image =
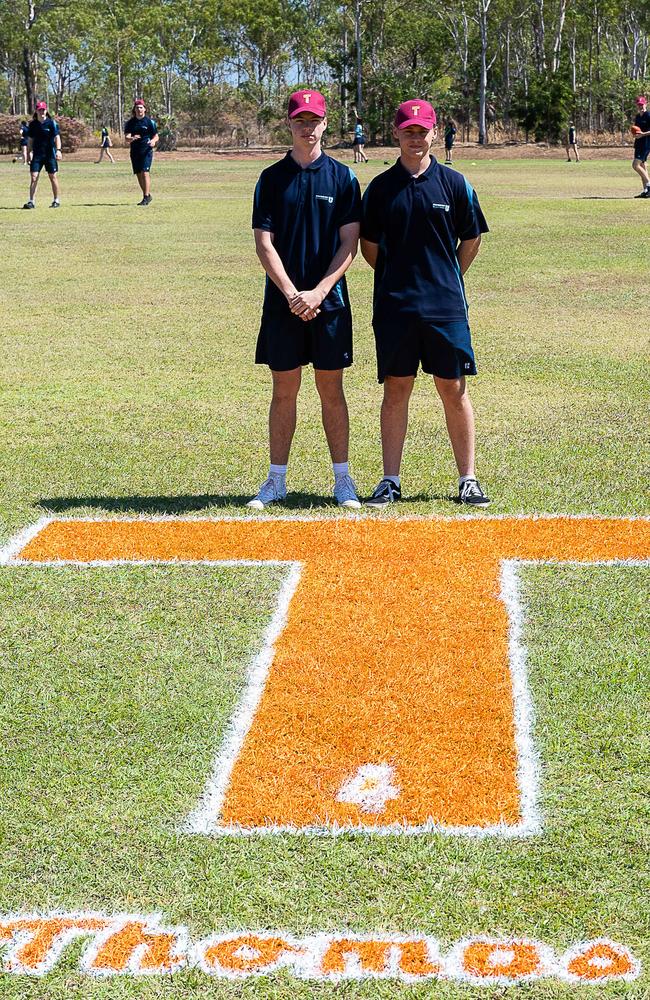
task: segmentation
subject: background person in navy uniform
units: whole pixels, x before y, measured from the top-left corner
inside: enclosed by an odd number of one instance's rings
[[[28,128],[28,154],[31,158],[30,169],[30,191],[28,200],[22,208],[29,209],[35,208],[35,200],[40,172],[45,166],[51,184],[53,199],[50,207],[55,208],[60,207],[58,178],[57,179],[58,163],[61,159],[61,140],[59,127],[55,120],[49,115],[46,102],[41,101],[36,104],[36,109]]]
[[[363,128],[363,123],[361,118],[357,117],[354,132],[353,146],[354,158],[354,163],[369,162],[364,150],[365,142],[365,138]]]
[[[100,152],[99,157],[96,163],[100,163],[106,153],[111,163],[115,162],[110,151],[112,143],[110,139],[109,131],[104,125],[101,130],[100,147]]]
[[[158,132],[156,122],[147,116],[145,102],[140,99],[135,99],[131,118],[125,123],[124,128],[125,139],[130,144],[130,155],[133,171],[137,177],[143,196],[138,206],[148,206],[152,200],[150,192],[150,173],[153,157],[153,151],[158,141]]]
[[[569,122],[568,129],[566,135],[566,143],[567,161],[571,163],[571,158],[570,151],[573,150],[576,162],[580,161],[577,144],[577,131],[574,122]]]
[[[636,100],[638,112],[634,119],[633,130],[635,134],[633,168],[640,176],[643,186],[641,193],[634,198],[650,198],[650,177],[647,167],[647,160],[650,153],[650,113],[647,109],[647,100],[645,96],[639,96]]]
[[[364,194],[361,239],[362,254],[375,271],[373,313],[379,381],[384,383],[381,424],[384,475],[367,503],[378,508],[401,498],[400,468],[408,420],[408,406],[419,365],[432,376],[444,407],[446,423],[459,474],[459,502],[484,507],[489,501],[474,474],[474,417],[466,386],[466,376],[477,373],[469,328],[463,277],[478,252],[482,233],[489,231],[474,191],[461,173],[445,170],[429,153],[437,134],[435,109],[425,100],[409,100],[398,107],[393,132],[400,146],[400,156],[395,165],[375,178]]]
[[[20,155],[14,157],[13,162],[18,162],[19,158],[25,166],[29,163],[28,139],[28,132],[29,126],[27,121],[23,120],[20,124]]]
[[[350,305],[344,275],[357,251],[361,210],[360,186],[351,169],[323,153],[320,145],[327,125],[325,98],[319,92],[306,89],[290,95],[287,120],[292,136],[292,147],[285,157],[262,172],[255,190],[252,222],[257,254],[267,274],[264,302],[255,360],[271,369],[273,389],[269,418],[270,469],[268,477],[248,506],[256,510],[286,498],[287,465],[296,423],[296,406],[303,366],[312,363],[322,409],[323,424],[333,464],[335,500],[344,507],[361,507],[348,469],[349,417],[343,389],[343,369],[352,364],[352,326]]]
[[[453,119],[448,117],[445,122],[444,136],[445,156],[445,162],[447,165],[451,165],[453,160],[452,152],[457,130],[455,122]]]

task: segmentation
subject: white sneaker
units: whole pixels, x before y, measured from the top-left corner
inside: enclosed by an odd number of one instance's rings
[[[349,509],[361,509],[361,504],[358,498],[355,484],[350,475],[337,476],[334,485],[333,494],[338,504]]]
[[[257,495],[246,504],[247,507],[254,510],[262,510],[268,505],[272,503],[284,500],[287,496],[286,485],[275,478],[271,476],[261,485]]]

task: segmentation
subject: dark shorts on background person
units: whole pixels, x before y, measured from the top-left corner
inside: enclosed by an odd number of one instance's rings
[[[333,371],[349,367],[352,363],[352,317],[347,309],[324,311],[312,321],[304,321],[288,311],[284,312],[270,311],[263,313],[257,343],[255,363],[267,365],[272,371],[289,371],[311,363],[318,370]]]
[[[643,137],[634,141],[634,159],[646,162],[650,153],[650,139],[647,137]]]
[[[52,174],[58,172],[58,162],[54,154],[33,154],[33,155],[30,165],[30,171],[33,173],[40,173],[41,169],[45,168],[48,174]]]
[[[139,154],[137,155],[131,155],[131,161],[134,175],[141,172],[149,172],[151,168],[153,157],[153,149],[150,148],[144,155]]]
[[[378,381],[383,382],[387,376],[398,377],[416,376],[420,365],[425,373],[445,379],[454,379],[477,374],[471,339],[470,329],[466,321],[433,322],[415,318],[411,319],[402,317],[384,322],[373,321],[377,353]]]

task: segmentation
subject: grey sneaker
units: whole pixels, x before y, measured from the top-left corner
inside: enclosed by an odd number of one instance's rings
[[[348,475],[336,476],[333,491],[334,497],[338,504],[349,509],[360,509],[361,505],[357,493],[355,484],[352,478]]]
[[[491,502],[489,498],[483,490],[477,479],[469,479],[464,481],[459,490],[459,494],[458,499],[459,503],[472,506],[488,506]]]
[[[287,496],[286,486],[280,484],[278,480],[270,475],[265,482],[261,485],[257,495],[246,504],[247,507],[254,510],[262,510],[268,505],[275,502],[283,501]]]

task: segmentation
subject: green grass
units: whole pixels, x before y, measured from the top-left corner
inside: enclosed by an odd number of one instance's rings
[[[452,838],[204,838],[179,834],[178,823],[195,803],[252,656],[274,606],[280,575],[273,569],[135,568],[118,569],[0,569],[1,730],[4,755],[0,912],[49,908],[163,911],[167,922],[187,924],[196,937],[240,927],[285,929],[299,935],[321,930],[433,933],[445,946],[470,933],[527,934],[558,948],[606,933],[648,963],[647,671],[648,585],[644,568],[529,567],[524,573],[531,684],[537,715],[535,739],[543,762],[544,834],[529,841],[475,842]],[[0,225],[3,231],[0,444],[0,542],[48,509],[83,516],[111,512],[233,514],[265,475],[268,375],[252,364],[263,278],[252,249],[249,203],[260,162],[162,162],[154,172],[154,204],[143,212],[127,165],[64,164],[61,171],[63,208],[51,213],[45,176],[36,212],[13,211],[26,199],[24,170],[1,162]],[[647,514],[648,435],[642,237],[648,206],[630,199],[636,183],[627,162],[458,161],[477,189],[491,228],[467,282],[480,375],[471,383],[478,428],[478,469],[499,513]],[[448,1000],[512,992],[436,983],[412,988],[389,982],[329,986],[279,976],[232,985],[189,972],[163,980],[91,982],[76,971],[79,944],[44,981],[0,978],[2,1000],[153,998],[438,998]],[[409,501],[390,514],[453,514],[454,471],[441,413],[427,379],[418,378],[403,472]],[[379,474],[378,407],[370,320],[371,274],[359,257],[350,272],[357,360],[346,381],[353,427],[352,468],[363,492]],[[306,376],[291,467],[292,510],[329,513],[330,471],[312,379]],[[585,992],[551,981],[517,989],[518,996],[549,1000]],[[650,981],[585,991],[589,996],[648,998]],[[358,173],[368,179],[384,166],[373,162]]]

